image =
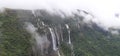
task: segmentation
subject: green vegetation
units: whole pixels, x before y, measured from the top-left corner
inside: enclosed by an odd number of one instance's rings
[[[2,13],[0,15],[0,36],[1,34],[0,39],[0,56],[30,56],[31,50],[30,52],[31,48],[30,45],[31,47],[29,40],[31,38],[29,34],[25,31],[26,30],[22,28],[21,24],[18,24],[20,23],[16,20],[18,20],[16,16],[17,15],[12,14]]]
[[[120,56],[120,52],[119,54],[120,50],[120,36],[119,35],[117,36],[110,36],[113,34],[106,35],[102,34],[102,32],[92,29],[88,27],[85,28],[84,26],[83,28],[79,29],[79,32],[77,29],[77,31],[74,29],[72,29],[71,35],[73,43],[75,56]],[[109,39],[108,37],[109,35]]]
[[[65,56],[71,56],[71,49],[69,45],[65,45],[67,44],[63,42],[61,44],[61,48],[60,48]]]
[[[64,40],[60,42],[60,45],[58,45],[60,48],[60,53],[65,56],[71,56],[71,52],[74,51],[75,56],[120,56],[120,35],[115,35],[108,33],[108,34],[104,32],[98,30],[101,30],[99,29],[94,29],[98,27],[93,28],[95,27],[90,27],[82,22],[83,17],[72,17],[60,18],[60,16],[56,15],[50,16],[52,15],[46,15],[47,13],[42,17],[40,17],[41,21],[42,21],[46,24],[45,27],[56,27],[57,28],[60,24],[60,26],[62,29],[63,36]],[[2,13],[0,15],[0,56],[32,56],[31,44],[30,40],[31,38],[30,34],[26,32],[26,31],[23,27],[21,22],[17,21],[19,20],[16,16],[16,14],[12,13],[7,13],[10,11],[6,11],[8,12]],[[71,39],[73,47],[73,51],[68,43],[68,32],[65,26],[65,24],[68,24],[70,27],[70,32],[71,30],[70,36],[71,34]],[[43,31],[46,33],[50,31],[44,31],[44,29],[46,28],[43,28],[38,30],[38,32],[41,34],[40,32]],[[50,53],[52,48],[52,44],[49,49],[50,49]],[[47,39],[50,41],[50,38]],[[79,28],[78,26],[79,24]],[[79,21],[80,20],[82,21]],[[78,23],[79,22],[81,23]]]
[[[77,26],[75,26],[75,22],[73,21],[74,22],[69,22],[67,23],[71,25],[69,25],[71,30],[71,38],[74,50],[73,49],[75,56],[120,56],[120,35],[114,35],[110,33],[107,34],[107,31],[106,33],[101,31],[97,31],[100,29],[97,29],[97,30],[86,25],[81,25],[80,28],[77,28]],[[69,45],[66,44],[68,43],[62,43],[61,48],[65,56],[69,56],[71,55],[71,51]],[[67,32],[63,32],[64,36],[64,40],[67,41],[66,38],[67,36],[65,35],[68,35]]]

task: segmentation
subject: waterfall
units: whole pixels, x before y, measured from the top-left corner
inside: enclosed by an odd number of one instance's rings
[[[61,45],[60,44],[60,34],[59,36],[57,28],[54,28],[54,31],[56,35],[57,42],[57,46]]]
[[[56,42],[56,37],[54,32],[52,28],[49,28],[51,35],[52,39],[53,49],[55,51],[57,51],[58,47],[57,49]]]
[[[58,48],[56,44],[60,45],[59,44],[59,37],[57,31],[57,30],[56,28],[54,33],[54,30],[51,28],[49,28],[51,34],[53,47],[53,50],[56,51],[57,55],[60,56],[61,56]],[[56,41],[57,39],[57,43]],[[56,36],[55,37],[55,35],[56,35]]]
[[[71,40],[70,33],[70,29],[68,24],[65,24],[66,27],[68,31],[68,35],[69,39],[68,43],[71,44]]]
[[[68,43],[70,44],[70,47],[72,51],[71,52],[71,56],[75,56],[74,53],[73,46],[71,42],[70,31],[69,25],[67,24],[65,24],[66,27],[68,31],[68,35],[69,39]]]
[[[33,11],[32,9],[32,13],[34,17],[36,17],[34,9]]]
[[[42,25],[45,26],[44,22],[42,20]]]
[[[59,50],[58,51],[58,56],[61,56]]]

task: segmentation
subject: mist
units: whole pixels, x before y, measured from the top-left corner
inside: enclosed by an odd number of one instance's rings
[[[93,16],[94,14],[94,18],[90,19],[91,20],[92,20],[98,24],[106,29],[111,28],[109,27],[120,29],[120,18],[119,16],[120,12],[120,8],[119,4],[120,6],[120,1],[118,0],[0,0],[0,5],[1,11],[3,8],[7,8],[20,9],[28,9],[32,10],[39,9],[46,9],[50,11],[58,10],[62,10],[63,11],[67,14],[69,14],[73,12],[77,9],[83,10],[88,12],[92,14]],[[88,18],[87,15],[86,18]]]

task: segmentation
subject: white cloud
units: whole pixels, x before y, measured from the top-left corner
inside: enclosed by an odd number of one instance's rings
[[[77,9],[85,10],[93,14],[98,19],[93,20],[98,22],[101,23],[102,26],[107,27],[114,27],[118,28],[116,27],[120,28],[120,18],[116,18],[115,16],[115,12],[116,13],[120,14],[120,1],[118,0],[0,0],[0,8],[6,7],[10,8],[14,8],[29,9],[39,9],[43,8],[52,9],[60,9],[66,12],[69,12],[74,10]]]

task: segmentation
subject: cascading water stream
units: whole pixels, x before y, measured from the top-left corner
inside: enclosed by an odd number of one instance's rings
[[[58,33],[55,33],[53,29],[51,28],[49,28],[51,34],[53,47],[53,50],[56,51],[57,55],[60,56],[61,56],[58,48],[56,44],[57,44],[56,40],[58,40],[56,38],[58,37],[54,35]],[[57,32],[57,31],[56,30],[56,32]],[[58,41],[59,43],[59,40]]]
[[[69,25],[67,24],[65,24],[66,27],[68,31],[68,35],[69,39],[68,43],[69,43],[72,51],[71,52],[71,56],[74,56],[74,52],[72,43],[71,42],[70,31]]]
[[[33,11],[32,9],[32,13],[34,17],[36,17],[34,9]]]
[[[45,26],[44,22],[42,20],[42,25]]]
[[[71,44],[71,40],[70,33],[70,29],[68,24],[65,24],[66,27],[68,31],[68,35],[69,39],[68,43]]]
[[[32,37],[35,37],[36,43],[35,48],[34,46],[35,52],[35,56],[42,56],[40,55],[44,56],[45,54],[45,52],[44,52],[46,45],[45,47],[46,43],[48,45],[51,43],[48,43],[49,41],[47,38],[42,38],[37,31],[39,28],[47,26],[47,24],[46,26],[42,20],[41,22],[40,18],[37,18],[37,17],[34,10],[32,12],[33,15],[36,19],[36,23],[37,27],[35,31],[34,32],[35,35]],[[52,47],[55,52],[58,56],[62,56],[60,54],[60,52],[58,48],[60,42],[59,41],[59,36],[56,28],[55,30],[52,28],[48,27],[49,30],[51,35],[52,43]],[[42,52],[41,55],[38,53]],[[39,50],[40,48],[40,52]],[[34,28],[35,28],[35,27],[34,26]],[[45,40],[46,39],[46,42]],[[58,44],[58,45],[57,46],[57,44]],[[46,51],[46,53],[47,53],[47,52]]]
[[[59,50],[58,51],[58,56],[61,56]]]
[[[60,44],[60,34],[59,36],[57,28],[54,28],[54,31],[56,35],[57,42],[57,46],[61,45]]]
[[[51,35],[52,39],[53,49],[55,51],[57,51],[58,47],[57,49],[56,42],[56,38],[55,33],[54,33],[52,28],[49,28]]]

